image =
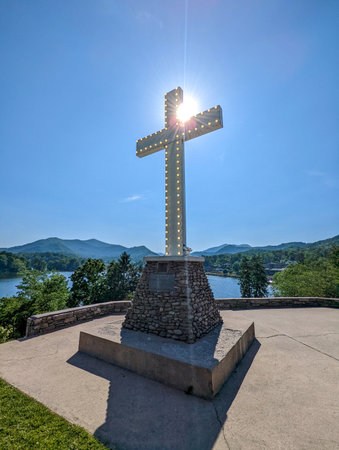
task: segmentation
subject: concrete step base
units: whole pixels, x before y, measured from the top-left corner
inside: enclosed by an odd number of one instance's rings
[[[148,378],[197,396],[210,400],[216,395],[246,352],[255,337],[254,323],[247,320],[243,320],[239,319],[229,319],[193,344],[186,343],[138,331],[128,330],[113,322],[88,332],[80,331],[79,351],[131,371]]]

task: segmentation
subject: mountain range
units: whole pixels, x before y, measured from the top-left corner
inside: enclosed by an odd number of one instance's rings
[[[334,236],[334,237],[324,240],[317,241],[313,243],[295,242],[281,243],[283,244],[275,245],[261,246],[253,247],[248,244],[242,244],[238,245],[234,244],[224,244],[217,247],[213,247],[202,251],[192,252],[192,256],[211,256],[225,254],[232,254],[244,252],[249,251],[259,251],[257,252],[269,251],[282,250],[294,248],[313,248],[325,246],[339,245],[339,235]]]
[[[9,248],[2,248],[0,251],[4,250],[13,253],[44,253],[49,252],[62,254],[68,256],[87,258],[95,258],[102,259],[105,261],[110,261],[116,259],[125,251],[130,255],[133,261],[141,261],[144,256],[158,255],[144,246],[130,247],[130,248],[115,244],[110,244],[94,239],[85,240],[73,239],[75,240],[61,239],[53,237],[51,238],[43,239],[30,243]]]
[[[107,262],[118,258],[124,251],[131,255],[132,261],[141,261],[144,256],[160,255],[152,251],[145,246],[127,247],[120,245],[106,243],[95,239],[83,240],[76,239],[70,240],[53,237],[51,238],[43,239],[30,243],[18,246],[7,248],[0,248],[0,251],[6,251],[14,253],[42,253],[51,252],[65,255],[86,258],[95,258],[102,259]],[[277,245],[273,245],[253,247],[248,244],[224,244],[204,250],[193,252],[191,256],[209,256],[225,254],[231,254],[249,251],[257,251],[259,252],[281,250],[295,248],[314,248],[324,246],[339,245],[339,234],[332,238],[311,243],[297,242],[290,242]]]

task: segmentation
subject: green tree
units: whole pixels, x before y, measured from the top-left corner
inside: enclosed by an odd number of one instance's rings
[[[0,274],[18,275],[24,273],[29,267],[28,261],[25,257],[12,254],[11,252],[2,251],[0,254]]]
[[[33,314],[40,314],[45,312],[49,312],[66,308],[69,292],[68,285],[66,277],[58,273],[43,273],[36,271],[30,271],[25,274],[20,285],[18,285],[18,298],[22,300],[30,302],[32,306]]]
[[[69,297],[68,304],[69,307],[74,307],[82,305],[88,305],[100,302],[102,300],[103,292],[103,284],[106,267],[102,260],[96,259],[88,259],[84,264],[77,268],[70,278],[73,284],[71,290],[71,296]]]
[[[246,257],[248,256],[243,256],[241,260],[239,274],[239,279],[240,289],[242,297],[248,298],[253,297],[262,297],[267,296],[267,287],[268,283],[265,269],[263,265],[262,258],[260,255],[254,255],[250,258]]]
[[[339,246],[333,246],[330,251],[328,258],[329,263],[335,267],[335,268],[339,269]]]
[[[252,292],[251,283],[252,279],[251,274],[251,266],[249,258],[245,256],[243,256],[241,260],[239,274],[239,280],[241,296],[244,298],[247,298],[252,297]]]
[[[7,257],[5,252],[1,252],[3,253],[0,253],[0,273],[2,272],[6,272],[7,268]]]
[[[318,297],[339,297],[339,268],[334,265],[328,260],[318,260],[305,263],[290,264],[281,273],[276,273],[273,277],[273,287],[275,295],[279,296],[294,297],[305,297],[309,296]]]
[[[43,312],[47,312],[60,310],[66,308],[68,300],[70,294],[66,277],[59,273],[54,273],[44,279],[41,288],[41,294],[39,298],[35,304],[35,309],[39,314]]]
[[[15,336],[14,328],[11,326],[6,327],[0,326],[0,344],[8,341],[16,337]]]
[[[26,299],[20,299],[17,297],[2,297],[0,300],[0,323],[3,328],[1,335],[1,339],[3,342],[6,340],[18,338],[24,336],[26,327],[27,318],[33,314],[34,314],[34,306],[31,302]]]
[[[34,270],[40,271],[44,271],[47,269],[47,265],[45,261],[40,258],[36,256],[32,259],[31,263],[33,271]]]
[[[64,255],[59,253],[49,252],[42,253],[29,253],[21,254],[20,258],[24,258],[26,260],[27,268],[35,270],[44,271],[44,270],[51,271],[55,270],[58,271],[73,271],[86,261],[85,259],[71,256]],[[1,255],[0,257],[0,273],[1,271]]]
[[[25,334],[26,324],[27,320],[31,315],[63,309],[66,307],[69,292],[67,284],[67,280],[63,275],[56,273],[49,274],[36,271],[28,271],[24,276],[22,281],[18,288],[18,296],[9,298],[4,297],[0,299],[0,323],[2,328],[0,331],[0,340],[6,340],[20,337]]]
[[[133,293],[135,290],[140,276],[141,270],[140,266],[131,262],[130,256],[125,252],[123,252],[117,262],[113,261],[109,264],[104,282],[105,288],[103,295],[104,301],[110,301],[126,299],[128,295]]]
[[[267,288],[268,284],[267,277],[265,269],[263,265],[262,257],[258,254],[253,256],[250,263],[251,281],[251,285],[252,297],[258,298],[267,296]]]

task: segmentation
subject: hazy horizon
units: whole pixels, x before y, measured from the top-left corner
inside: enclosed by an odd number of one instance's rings
[[[92,237],[81,239],[74,237],[64,237],[62,238],[58,236],[50,236],[42,238],[33,240],[12,245],[4,246],[0,245],[0,248],[8,248],[20,246],[44,239],[56,238],[64,240],[76,240],[87,241],[92,239],[100,241],[104,243],[123,246],[127,248],[145,246],[151,250],[158,253],[163,253],[163,250],[158,250],[147,245],[143,243],[131,244],[133,245],[116,242],[111,242],[102,240],[95,237]],[[192,251],[201,251],[205,250],[209,248],[218,247],[222,245],[242,245],[247,244],[252,247],[256,247],[273,246],[283,244],[289,242],[303,242],[307,244],[332,238],[338,234],[334,234],[334,235],[315,240],[315,241],[296,240],[290,241],[282,241],[274,243],[268,242],[261,244],[252,244],[249,242],[241,242],[237,243],[231,242],[225,242],[217,243],[214,245],[209,245],[202,247],[192,249]]]

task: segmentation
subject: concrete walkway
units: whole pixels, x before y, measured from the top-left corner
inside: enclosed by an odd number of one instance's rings
[[[223,317],[245,317],[255,322],[257,338],[236,370],[212,403],[183,393],[77,352],[79,330],[89,330],[100,322],[103,326],[109,323],[121,324],[123,316],[115,315],[22,341],[15,341],[0,345],[0,377],[41,402],[70,421],[82,426],[112,447],[116,445],[120,449],[190,449],[194,450],[205,449],[279,449],[332,450],[339,448],[339,310],[326,308],[307,308],[303,309],[267,309],[222,312]]]

